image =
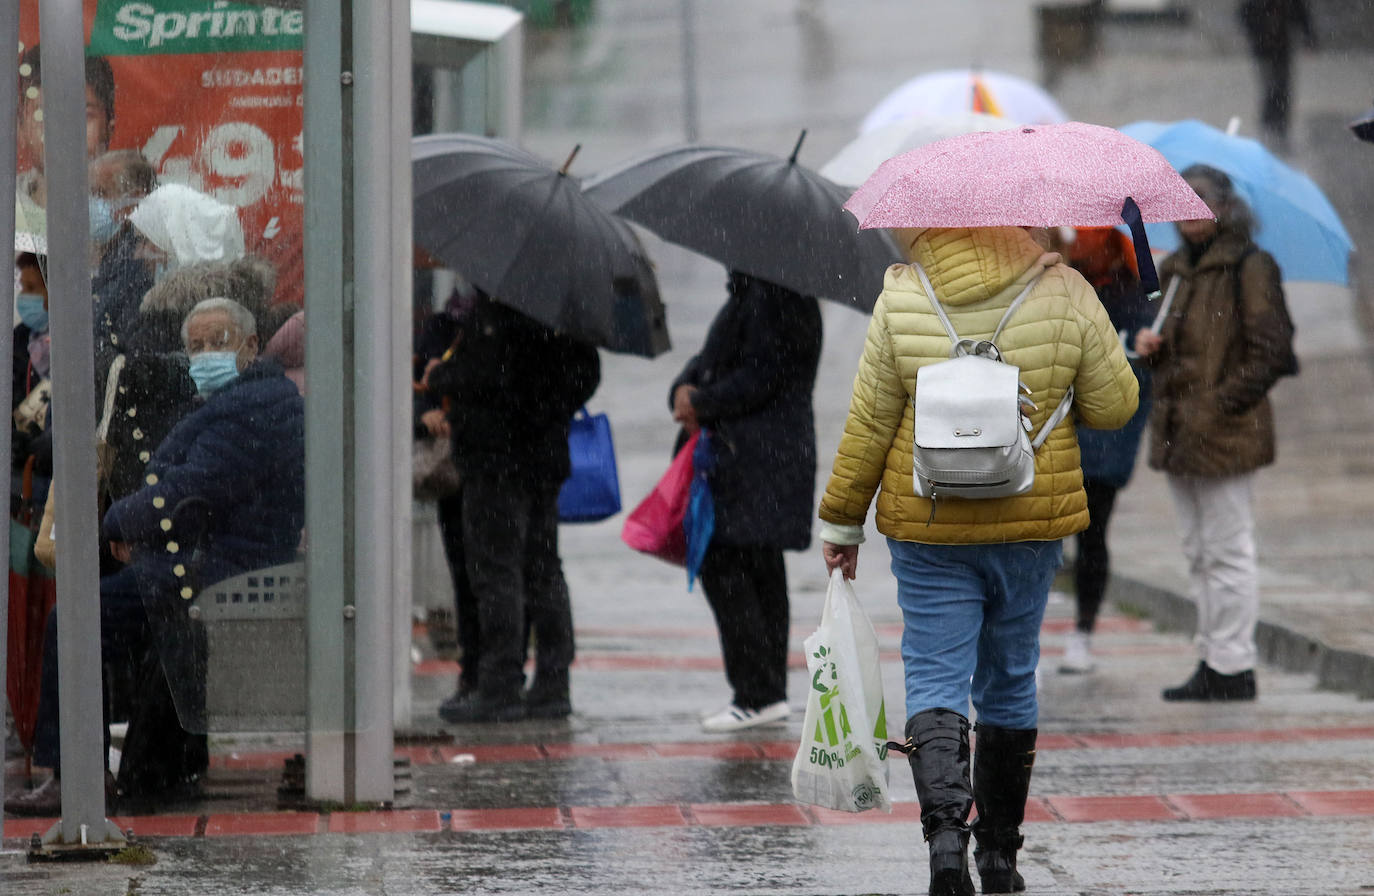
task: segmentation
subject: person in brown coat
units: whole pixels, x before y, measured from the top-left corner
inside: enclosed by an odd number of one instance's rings
[[[1274,416],[1266,394],[1281,376],[1297,371],[1291,348],[1293,328],[1285,306],[1279,268],[1272,257],[1252,243],[1252,216],[1227,175],[1207,165],[1194,165],[1183,176],[1215,213],[1217,219],[1178,223],[1183,245],[1161,264],[1161,281],[1181,280],[1161,332],[1140,331],[1135,350],[1151,361],[1154,387],[1149,464],[1166,473],[1175,504],[1198,617],[1196,640],[1200,661],[1195,674],[1181,686],[1163,691],[1165,700],[1247,700],[1256,697],[1254,632],[1258,617],[1258,583],[1252,500],[1254,472],[1275,460]]]

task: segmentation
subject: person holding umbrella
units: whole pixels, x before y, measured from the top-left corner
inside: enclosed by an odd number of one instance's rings
[[[1038,431],[1071,386],[1079,423],[1110,429],[1125,424],[1137,407],[1137,383],[1111,321],[1088,283],[1019,227],[923,228],[897,231],[911,264],[889,267],[859,363],[851,406],[819,511],[825,567],[855,577],[864,519],[877,491],[877,527],[887,537],[905,627],[901,647],[906,675],[907,745],[929,847],[932,896],[972,896],[966,848],[971,831],[979,843],[974,855],[985,893],[1025,889],[1015,864],[1037,737],[1036,669],[1040,623],[1062,555],[1061,541],[1089,523],[1074,428],[1068,418],[1055,427],[1039,453],[1031,491],[997,499],[918,498],[913,483],[913,399],[917,369],[949,358],[951,343],[931,301],[932,289],[958,333],[966,339],[988,339],[1013,300],[1025,290],[1026,298],[997,342],[1002,358],[1018,367],[1035,408],[1028,413]],[[969,697],[978,712],[978,748],[970,784]],[[978,818],[970,827],[965,820],[975,803]]]
[[[1137,335],[1135,349],[1151,363],[1154,387],[1149,464],[1166,473],[1178,518],[1198,618],[1195,642],[1200,659],[1194,674],[1184,684],[1162,691],[1167,701],[1253,700],[1258,694],[1254,675],[1259,598],[1252,496],[1255,471],[1275,460],[1274,416],[1266,394],[1281,376],[1297,372],[1291,346],[1293,327],[1285,305],[1278,264],[1252,241],[1254,220],[1226,173],[1206,165],[1193,165],[1182,172],[1188,182],[1213,211],[1216,220],[1183,221],[1177,225],[1184,244],[1161,264],[1162,281],[1179,280],[1178,291],[1160,331],[1144,330]]]
[[[442,719],[455,724],[514,721],[528,717],[563,718],[571,713],[569,670],[574,651],[570,598],[558,551],[557,493],[570,471],[568,436],[570,419],[590,398],[601,380],[598,349],[539,323],[494,298],[481,297],[459,325],[453,349],[424,373],[428,392],[448,402],[447,419],[455,462],[462,480],[461,535],[467,578],[476,602],[480,655],[476,686],[440,707]],[[526,693],[524,669],[527,643],[526,618],[537,642],[534,679]]]
[[[786,684],[790,608],[783,550],[802,550],[810,545],[816,461],[812,395],[821,353],[822,323],[817,299],[733,269],[728,280],[729,298],[712,323],[702,350],[689,360],[672,385],[668,401],[674,418],[683,428],[678,445],[701,427],[711,432],[716,463],[707,475],[715,513],[715,526],[699,575],[717,623],[727,678],[734,694],[729,705],[702,718],[703,730],[727,733],[787,719]]]

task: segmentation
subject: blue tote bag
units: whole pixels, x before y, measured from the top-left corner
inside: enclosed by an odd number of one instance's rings
[[[559,518],[561,522],[597,522],[608,518],[622,510],[616,462],[609,419],[604,413],[590,415],[584,406],[570,422],[569,449],[571,472],[561,489],[558,499]]]

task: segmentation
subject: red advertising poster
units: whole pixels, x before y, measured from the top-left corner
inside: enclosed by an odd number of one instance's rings
[[[248,253],[262,256],[277,265],[277,300],[303,302],[302,12],[263,4],[225,0],[85,0],[87,55],[106,58],[114,77],[114,118],[108,134],[108,149],[137,149],[155,166],[162,182],[187,184],[239,209]],[[37,0],[21,0],[21,55],[39,41]],[[21,145],[20,172],[34,166]]]

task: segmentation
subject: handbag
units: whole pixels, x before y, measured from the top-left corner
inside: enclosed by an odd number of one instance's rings
[[[692,435],[678,451],[668,468],[653,489],[629,514],[622,528],[621,540],[631,548],[677,565],[685,565],[687,552],[686,537],[683,523],[688,509],[693,472],[693,454],[700,435],[698,431]]]
[[[415,441],[413,455],[413,492],[415,499],[436,501],[456,494],[460,487],[460,476],[453,458],[451,442],[449,436],[426,436]]]
[[[793,763],[791,779],[794,794],[798,801],[831,809],[859,812],[875,808],[891,812],[888,786],[886,717],[879,663],[877,636],[848,581],[839,569],[832,572],[819,628],[803,642],[811,683],[799,748]]]
[[[571,420],[568,441],[571,473],[562,485],[558,498],[559,521],[571,523],[595,522],[607,519],[622,510],[615,454],[609,419],[605,413],[590,415],[584,406]]]

